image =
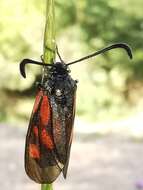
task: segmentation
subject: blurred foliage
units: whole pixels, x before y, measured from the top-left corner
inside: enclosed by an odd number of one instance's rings
[[[55,1],[56,5],[56,31],[57,41],[61,54],[64,55],[64,59],[68,62],[115,42],[126,42],[133,48],[134,60],[130,61],[124,52],[119,50],[114,50],[110,52],[84,63],[79,63],[71,67],[73,77],[79,79],[79,85],[77,97],[77,113],[90,119],[105,119],[114,118],[126,115],[128,110],[135,109],[138,105],[142,106],[142,100],[143,90],[142,86],[143,78],[143,66],[142,62],[143,58],[142,50],[143,36],[143,15],[142,10],[143,4],[143,0],[122,0],[118,1],[112,0],[73,0],[69,1],[65,0]],[[1,9],[0,16],[0,69],[1,73],[0,78],[0,94],[1,98],[0,105],[0,120],[13,120],[13,118],[28,119],[32,108],[32,103],[36,89],[34,84],[38,77],[40,79],[41,68],[34,66],[27,67],[27,79],[25,80],[20,77],[19,70],[19,63],[23,58],[27,57],[38,60],[42,52],[45,15],[45,1],[29,0],[1,0],[0,5]]]

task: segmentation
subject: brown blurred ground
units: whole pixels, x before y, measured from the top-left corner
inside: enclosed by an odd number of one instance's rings
[[[54,187],[55,190],[90,190],[132,190],[136,189],[135,184],[138,180],[143,179],[143,142],[134,140],[125,136],[117,135],[100,136],[92,134],[91,136],[83,134],[80,135],[76,134],[73,144],[69,169],[68,176],[66,181],[61,177],[55,182]],[[26,128],[18,127],[11,127],[5,124],[0,124],[0,129],[0,190],[39,190],[40,186],[32,181],[26,176],[23,165],[24,161],[23,159],[24,155],[24,142],[25,138]]]

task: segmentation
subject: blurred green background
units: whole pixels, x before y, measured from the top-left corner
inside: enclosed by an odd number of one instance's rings
[[[103,121],[114,120],[125,117],[138,112],[142,112],[143,102],[143,90],[142,86],[143,82],[143,55],[142,51],[143,43],[143,15],[142,10],[143,4],[143,0],[122,0],[118,1],[112,0],[69,0],[56,1],[56,37],[59,50],[63,58],[66,62],[74,60],[116,42],[126,42],[132,47],[134,58],[131,62],[123,50],[115,50],[90,60],[71,66],[72,74],[73,78],[78,79],[77,106],[77,115],[82,118],[89,121]],[[39,60],[43,50],[43,38],[45,22],[45,1],[30,0],[1,0],[0,3],[0,90],[0,122],[15,122],[28,121],[32,109],[36,88],[35,83],[40,77],[41,71],[41,67],[31,66],[27,67],[27,78],[26,80],[21,77],[19,71],[19,62],[24,58],[30,58]]]
[[[54,189],[73,190],[72,188],[86,190],[93,189],[103,190],[107,189],[114,190],[136,190],[138,185],[143,184],[143,170],[142,166],[143,154],[143,129],[142,125],[143,117],[143,9],[143,0],[69,0],[55,0],[56,16],[56,39],[60,53],[65,62],[68,62],[89,54],[106,46],[118,42],[126,42],[132,47],[134,59],[130,60],[122,49],[117,49],[84,62],[78,63],[71,66],[71,74],[73,78],[79,80],[77,94],[77,104],[75,124],[75,130],[68,175],[66,182],[61,179],[56,182]],[[36,81],[40,80],[41,76],[41,67],[32,65],[26,67],[27,79],[20,77],[19,66],[20,61],[24,58],[29,58],[40,61],[40,57],[43,52],[43,42],[45,22],[45,6],[46,0],[0,0],[0,154],[0,166],[1,170],[0,175],[0,189],[5,190],[37,190],[41,187],[32,182],[25,174],[23,164],[25,136],[36,93]]]

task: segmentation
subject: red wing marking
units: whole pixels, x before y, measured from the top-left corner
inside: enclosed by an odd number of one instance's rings
[[[29,147],[29,153],[30,157],[36,159],[40,159],[40,155],[39,150],[35,144],[30,144]]]
[[[52,140],[50,136],[46,131],[44,128],[41,133],[41,140],[42,142],[47,148],[52,150],[54,147],[53,141]]]
[[[40,90],[36,96],[35,103],[33,108],[33,112],[34,114],[37,110],[40,102],[41,97],[43,94],[42,90]]]
[[[37,126],[34,126],[33,129],[33,131],[36,137],[38,137],[38,130]]]
[[[50,118],[50,106],[48,98],[46,95],[44,95],[42,101],[40,109],[40,111],[41,125],[47,126],[45,125],[47,125]]]

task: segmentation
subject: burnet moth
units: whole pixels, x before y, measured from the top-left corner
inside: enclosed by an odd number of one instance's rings
[[[69,161],[73,132],[73,126],[75,114],[75,101],[76,97],[77,81],[72,79],[69,73],[69,66],[75,63],[82,61],[100,54],[115,48],[123,48],[127,53],[130,58],[132,58],[132,54],[131,50],[129,46],[123,43],[117,43],[77,60],[66,64],[61,58],[61,57],[57,49],[57,53],[60,59],[60,62],[56,62],[52,64],[45,64],[42,58],[42,62],[34,61],[30,59],[24,59],[20,64],[20,72],[23,77],[26,78],[25,67],[26,64],[31,64],[40,65],[46,68],[47,73],[39,84],[35,102],[34,106],[30,120],[27,134],[26,138],[25,157],[25,169],[27,174],[30,178],[36,182],[41,184],[46,183],[50,184],[50,183],[54,182],[62,171],[64,178],[66,178]]]

